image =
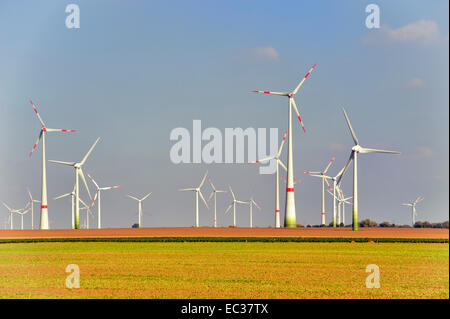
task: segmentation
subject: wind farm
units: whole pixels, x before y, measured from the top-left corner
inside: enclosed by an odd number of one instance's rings
[[[448,144],[448,27],[447,2],[408,5],[397,3],[336,5],[299,2],[284,4],[229,1],[225,3],[145,2],[78,3],[60,7],[52,2],[40,2],[25,10],[10,0],[0,11],[0,38],[7,50],[0,50],[0,149],[0,298],[200,299],[290,299],[449,299]]]

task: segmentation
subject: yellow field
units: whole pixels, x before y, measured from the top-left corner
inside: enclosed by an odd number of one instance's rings
[[[252,298],[449,298],[449,244],[409,243],[238,243],[192,243],[92,243],[86,242],[68,243],[26,243],[0,244],[0,298]],[[67,264],[77,264],[80,269],[80,289],[69,289],[64,285],[68,275],[65,271]],[[367,289],[365,283],[367,275],[365,271],[367,264],[377,264],[380,269],[380,288]]]

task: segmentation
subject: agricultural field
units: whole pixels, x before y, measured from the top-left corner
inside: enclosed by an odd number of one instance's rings
[[[449,298],[449,243],[378,243],[372,242],[318,242],[314,243],[300,242],[101,242],[66,242],[0,243],[0,298],[328,298]],[[77,264],[80,269],[80,289],[69,289],[64,285],[68,275],[65,271],[67,264]],[[380,288],[366,288],[366,266],[370,264],[377,264],[380,270]]]

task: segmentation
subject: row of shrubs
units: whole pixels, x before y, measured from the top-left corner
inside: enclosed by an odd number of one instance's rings
[[[302,242],[306,243],[323,242],[347,242],[364,243],[368,242],[383,243],[448,243],[450,239],[444,238],[374,238],[330,237],[121,237],[115,238],[111,237],[99,238],[93,238],[85,237],[83,238],[31,238],[19,239],[21,238],[0,239],[0,244],[17,243],[29,243],[50,242],[54,243],[59,242],[102,242],[106,243],[111,242]]]

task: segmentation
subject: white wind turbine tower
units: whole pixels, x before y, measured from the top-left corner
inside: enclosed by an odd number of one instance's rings
[[[355,144],[352,148],[352,151],[350,157],[343,170],[343,172],[339,179],[337,183],[339,184],[348,167],[353,160],[353,210],[352,227],[354,231],[358,230],[358,196],[357,173],[357,161],[358,153],[379,153],[400,154],[399,152],[384,150],[372,149],[368,148],[364,148],[360,146],[358,140],[345,110],[343,108],[344,115],[348,126]]]
[[[216,229],[217,225],[217,221],[216,206],[216,197],[217,193],[225,193],[228,191],[224,190],[217,190],[212,182],[211,178],[210,180],[209,178],[209,182],[213,190],[212,191],[207,201],[209,202],[211,199],[213,195],[214,197],[214,226]]]
[[[237,203],[242,204],[248,204],[248,202],[236,200],[234,193],[232,190],[231,186],[229,186],[230,191],[232,195],[233,199],[232,203],[229,205],[225,212],[225,215],[233,206],[233,226],[236,227],[236,205]]]
[[[34,145],[32,150],[29,154],[30,157],[36,148],[42,137],[42,177],[41,200],[41,208],[40,225],[40,229],[49,229],[48,214],[47,192],[46,175],[46,157],[45,138],[47,132],[75,132],[75,130],[59,129],[54,129],[46,127],[46,126],[39,114],[36,107],[30,99],[31,106],[32,105],[37,116],[40,122],[42,127],[39,136]]]
[[[29,189],[28,187],[27,190],[30,199],[31,205],[31,229],[34,230],[34,211],[33,206],[34,208],[34,203],[40,203],[41,201],[34,199],[33,198]]]
[[[424,199],[424,198],[420,196],[418,197],[417,197],[415,201],[410,203],[405,203],[401,204],[404,206],[408,206],[412,207],[412,225],[414,228],[415,222],[415,216],[417,216],[416,205],[418,203]]]
[[[208,205],[201,192],[201,188],[203,185],[207,176],[208,172],[206,172],[200,184],[197,188],[188,188],[178,190],[180,191],[194,191],[196,194],[196,208],[195,223],[195,227],[199,227],[199,210],[198,199],[199,195],[207,208],[209,208]]]
[[[282,150],[285,142],[287,131],[286,131],[284,135],[280,146],[277,154],[274,156],[266,158],[252,162],[249,162],[249,164],[263,162],[271,160],[276,159],[277,163],[276,168],[276,180],[275,187],[276,185],[275,195],[276,199],[275,200],[275,226],[276,228],[280,228],[280,217],[279,196],[279,166],[280,166],[286,171],[288,170],[287,169],[283,162],[280,160]]]
[[[150,192],[142,198],[140,199],[130,195],[127,195],[128,197],[137,201],[138,201],[138,228],[142,227],[141,226],[142,214],[142,202],[152,193]]]
[[[101,137],[98,137],[83,158],[81,162],[65,162],[61,161],[49,160],[51,162],[71,166],[75,168],[75,229],[79,229],[79,211],[80,207],[79,206],[80,202],[79,189],[79,178],[80,176],[85,186],[90,199],[92,199],[89,189],[82,170],[82,167],[90,154],[98,142]]]
[[[249,201],[246,203],[249,205],[250,221],[250,228],[253,228],[253,205],[255,205],[260,212],[261,210],[261,208],[254,200],[252,196]]]
[[[322,180],[322,201],[321,220],[321,224],[325,226],[325,182],[330,188],[330,186],[325,175],[328,170],[333,162],[337,156],[333,156],[333,157],[323,171],[317,172],[306,171],[303,173],[308,174],[314,174],[315,177],[320,177]]]
[[[97,189],[96,192],[96,196],[95,194],[94,199],[90,207],[91,208],[92,208],[98,196],[98,199],[97,206],[98,212],[97,216],[98,218],[98,229],[101,229],[101,192],[102,190],[106,190],[115,189],[120,187],[120,185],[113,186],[107,187],[99,187],[98,185],[92,177],[87,173],[86,173],[90,179],[94,184]]]
[[[260,91],[252,91],[257,93],[261,93],[284,96],[289,98],[289,106],[288,129],[288,144],[287,177],[286,199],[285,208],[285,218],[284,227],[296,227],[296,211],[295,206],[294,185],[293,178],[294,174],[293,161],[293,150],[292,127],[292,106],[296,113],[304,131],[306,131],[301,118],[295,102],[294,97],[305,80],[311,73],[314,68],[315,68],[316,64],[315,64],[304,77],[294,90],[290,93],[284,92]]]
[[[72,191],[72,192],[61,195],[54,198],[53,199],[55,200],[63,198],[69,196],[71,196],[71,225],[72,229],[75,229],[75,218],[74,214],[75,198],[76,193],[75,192],[75,184]]]

